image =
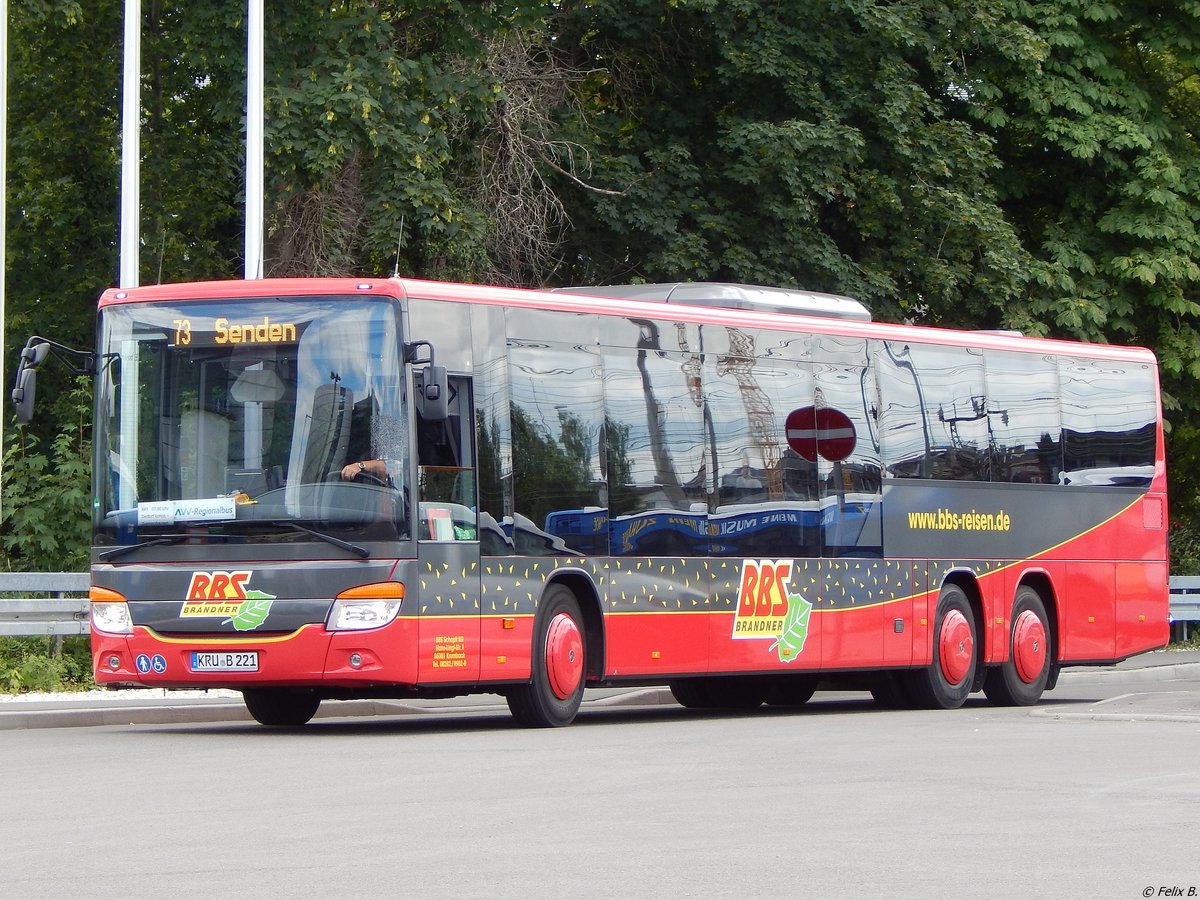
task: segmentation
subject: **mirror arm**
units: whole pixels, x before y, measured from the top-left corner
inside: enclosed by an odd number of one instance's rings
[[[42,359],[37,359],[38,354],[36,347],[40,344],[48,345],[48,351],[74,375],[94,374],[96,370],[96,356],[95,352],[80,350],[37,335],[29,338],[21,355],[21,368],[37,368],[44,361],[45,351],[41,354]]]
[[[51,346],[51,352],[73,375],[87,375],[96,373],[96,356],[94,352],[80,350],[53,342],[48,342]]]
[[[404,363],[415,365],[421,363],[426,363],[433,366],[434,360],[434,349],[432,343],[427,341],[415,341],[404,344]],[[418,359],[418,348],[423,347],[428,348],[429,356],[427,360],[422,359]]]

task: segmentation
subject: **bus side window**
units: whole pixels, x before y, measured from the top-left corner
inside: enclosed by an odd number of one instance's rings
[[[418,465],[424,467],[460,467],[461,463],[450,435],[450,420],[430,422],[425,419],[417,412],[417,445]]]
[[[469,430],[474,424],[469,379],[461,376],[450,376],[449,416],[443,421],[427,421],[416,411],[416,444],[419,473],[419,499],[418,536],[424,540],[449,541],[473,541],[478,539],[476,486],[473,437]]]

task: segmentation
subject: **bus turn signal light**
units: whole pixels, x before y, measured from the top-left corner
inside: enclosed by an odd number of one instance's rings
[[[389,599],[403,600],[405,593],[405,584],[392,581],[371,583],[357,586],[343,591],[338,594],[336,599],[340,600],[353,599]]]

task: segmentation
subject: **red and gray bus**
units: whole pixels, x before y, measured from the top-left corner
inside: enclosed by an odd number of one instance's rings
[[[233,281],[108,290],[99,301],[97,350],[86,358],[96,380],[91,626],[95,681],[112,687],[234,688],[263,725],[304,725],[325,700],[503,693],[516,720],[535,727],[570,724],[586,688],[666,684],[685,707],[803,705],[817,688],[869,690],[881,705],[957,708],[976,690],[996,704],[1035,704],[1065,666],[1102,665],[1163,646],[1168,638],[1166,474],[1156,358],[1146,350],[878,323],[853,299],[796,290],[721,284],[628,285],[542,292],[386,278]],[[23,353],[14,398],[28,417],[36,369],[52,343],[33,337]]]

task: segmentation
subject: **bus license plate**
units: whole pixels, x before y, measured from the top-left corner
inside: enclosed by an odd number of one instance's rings
[[[191,651],[191,670],[195,672],[257,672],[258,668],[258,651]]]

